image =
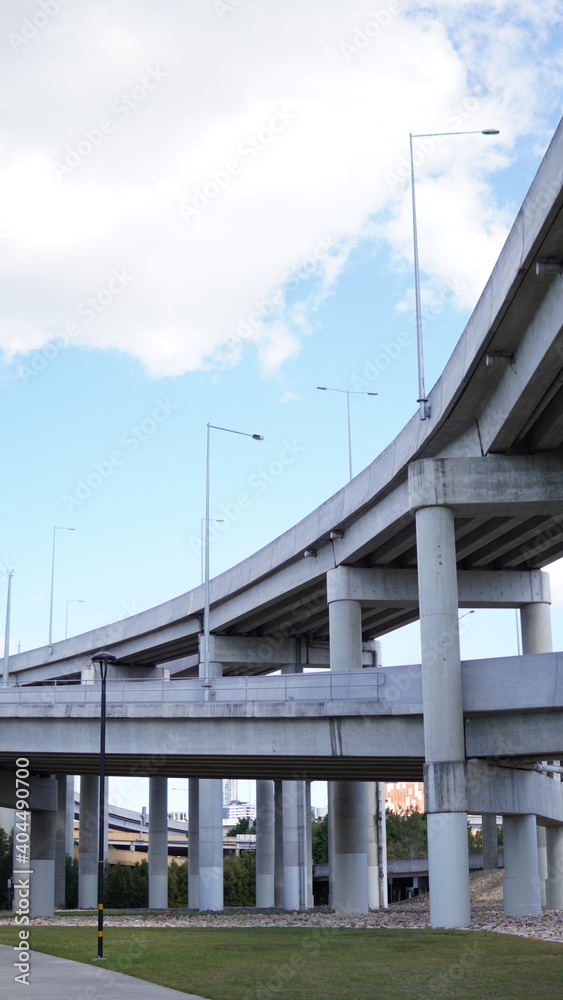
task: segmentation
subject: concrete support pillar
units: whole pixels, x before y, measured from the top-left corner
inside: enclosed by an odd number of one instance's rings
[[[198,819],[199,841],[198,849],[199,863],[199,910],[223,910],[223,824],[222,779],[199,779],[199,804]],[[209,680],[223,675],[223,664],[214,660],[209,661]],[[208,701],[213,695],[211,690],[206,689],[205,697]],[[200,675],[201,677],[204,664],[200,661]]]
[[[148,855],[149,909],[166,909],[168,905],[168,829],[167,806],[167,778],[152,776],[149,780],[149,840]]]
[[[368,899],[369,909],[383,909],[388,907],[387,876],[386,833],[385,818],[385,786],[383,782],[368,782],[366,786],[367,832],[368,878]]]
[[[386,821],[385,782],[377,782],[377,814],[378,836],[379,876],[379,904],[381,909],[388,909],[388,879],[387,856]]]
[[[285,910],[296,911],[304,908],[302,865],[302,854],[301,843],[304,831],[303,824],[304,819],[299,801],[299,782],[293,781],[283,781],[283,905]]]
[[[257,808],[256,827],[256,908],[270,908],[275,906],[275,855],[274,790],[274,782],[267,780],[256,780],[256,804]]]
[[[444,507],[428,506],[416,510],[417,557],[421,635],[425,754],[427,766],[436,794],[433,801],[427,801],[430,896],[430,923],[432,927],[456,928],[470,926],[469,866],[466,811],[461,811],[460,806],[466,799],[462,768],[456,768],[456,800],[448,810],[449,800],[444,801],[442,781],[438,770],[434,781],[433,765],[438,762],[464,762],[465,756],[459,639],[457,581],[454,519],[453,510]]]
[[[329,883],[328,902],[330,910],[334,910],[334,900],[335,896],[334,889],[334,791],[335,783],[330,781],[327,784],[327,828],[328,850],[329,872]]]
[[[546,909],[563,909],[563,826],[546,828],[547,866],[546,897]]]
[[[521,606],[520,613],[522,645],[523,654],[533,653],[552,652],[553,648],[552,642],[551,615],[550,604],[543,602],[537,602]]]
[[[498,870],[498,844],[496,814],[484,814],[482,817],[482,841],[483,869],[487,870],[491,869]]]
[[[349,671],[353,669],[362,669],[362,640],[361,605],[359,601],[351,600],[339,600],[329,603],[329,625],[330,667],[331,671]]]
[[[356,913],[367,913],[369,909],[367,872],[368,868],[367,844],[366,795],[366,782],[344,782],[334,782],[333,790],[334,824],[334,908],[337,913],[347,914]]]
[[[380,909],[379,889],[379,854],[377,809],[378,805],[377,797],[378,791],[378,782],[366,782],[367,835],[368,892],[368,905],[370,910]]]
[[[188,908],[195,910],[199,909],[199,779],[190,777],[188,785]]]
[[[538,861],[536,819],[534,815],[523,815],[521,816],[504,816],[503,821],[505,870],[504,885],[504,913],[508,916],[541,915],[541,892]]]
[[[309,816],[307,812],[307,796],[306,783],[302,781],[284,781],[282,793],[282,821],[281,825],[283,840],[282,848],[283,864],[283,905],[285,909],[296,910],[306,909],[312,896],[312,863],[309,859],[310,851],[310,794],[309,798]],[[302,664],[296,662],[282,665],[281,674],[303,673]],[[309,864],[311,864],[311,883],[309,888]]]
[[[274,809],[275,815],[274,838],[275,860],[274,869],[275,881],[274,904],[277,909],[283,909],[284,905],[284,885],[283,830],[283,781],[277,779],[274,783]]]
[[[365,782],[333,782],[329,798],[329,821],[332,845],[330,851],[333,879],[331,904],[338,913],[367,913],[369,908],[368,901],[368,873],[366,791]],[[362,669],[362,642],[361,603],[354,600],[336,600],[329,604],[330,671],[338,672]]]
[[[222,814],[222,781],[218,779],[199,779],[199,911],[215,911],[223,909],[223,837]]]
[[[36,810],[31,814],[30,868],[32,873],[30,877],[30,917],[50,916],[54,915],[56,814],[55,811]]]
[[[546,827],[536,824],[538,861],[538,870],[540,881],[541,902],[542,908],[546,906],[546,885],[548,873],[546,833]]]
[[[520,610],[522,649],[524,654],[533,654],[549,652],[553,651],[550,604],[546,602],[537,602],[522,606]],[[546,836],[546,832],[544,827],[537,826],[537,837],[538,871],[540,880],[541,900],[542,906],[546,906],[546,885],[548,874],[548,866]]]
[[[74,781],[73,776],[59,775],[57,779],[57,794],[58,798],[56,820],[55,863],[55,909],[65,909],[65,880],[66,856],[69,855],[72,859],[72,852],[74,828]]]
[[[311,797],[311,782],[304,782],[305,806],[305,841],[306,863],[306,881],[307,891],[305,904],[306,908],[314,908],[313,885],[312,843],[312,820]]]
[[[79,841],[79,870],[78,905],[80,909],[97,909],[97,880],[98,848],[99,780],[97,775],[81,775],[80,784]]]

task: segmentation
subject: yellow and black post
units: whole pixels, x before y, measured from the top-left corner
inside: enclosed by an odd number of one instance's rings
[[[108,662],[114,663],[117,657],[105,650],[103,650],[92,657],[92,662],[99,664],[101,680],[100,725],[100,747],[99,780],[98,871],[98,948],[97,959],[103,959],[103,891],[104,887],[105,805],[105,739],[106,717],[106,682]]]

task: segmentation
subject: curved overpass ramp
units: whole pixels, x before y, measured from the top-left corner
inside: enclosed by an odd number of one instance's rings
[[[328,639],[327,574],[336,567],[417,570],[414,511],[422,488],[421,469],[428,485],[428,466],[418,464],[430,461],[436,500],[454,506],[458,569],[512,573],[538,569],[563,555],[563,463],[559,455],[563,437],[563,279],[550,268],[563,259],[563,128],[560,124],[476,307],[444,371],[429,395],[431,418],[422,422],[417,412],[394,441],[371,465],[302,521],[238,565],[210,582],[210,632],[265,641],[251,643],[243,662],[225,663],[225,673],[261,673],[273,669],[275,647],[286,641],[289,657],[300,663],[323,664],[322,650]],[[77,678],[93,652],[106,646],[128,667],[148,668],[169,663],[178,674],[196,673],[204,602],[203,586],[148,611],[60,643],[12,656],[9,675],[19,684],[39,683],[58,678]],[[418,618],[418,602],[398,597],[362,603],[362,632],[367,641]],[[454,461],[456,494],[439,492]],[[303,558],[305,549],[314,551],[314,557]]]

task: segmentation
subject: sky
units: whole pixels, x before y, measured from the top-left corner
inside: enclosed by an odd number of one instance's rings
[[[4,486],[1,492],[0,609],[6,605],[8,571],[13,568],[10,652],[48,643],[53,533],[57,526],[52,639],[83,632],[165,601],[200,584],[207,423],[264,436],[263,442],[211,431],[211,574],[223,571],[280,534],[338,490],[349,479],[346,395],[316,390],[318,385],[357,393],[350,398],[354,473],[371,463],[416,410],[417,383],[408,134],[500,129],[499,136],[461,135],[414,142],[427,391],[438,379],[482,290],[561,116],[563,14],[558,0],[430,1],[300,0],[161,0],[4,0],[0,10],[0,90],[2,140],[0,150],[0,405],[2,409]],[[477,612],[463,620],[462,656],[517,652],[514,612]],[[383,663],[414,662],[420,657],[416,624],[383,640]],[[553,567],[554,642],[563,642],[563,571]]]

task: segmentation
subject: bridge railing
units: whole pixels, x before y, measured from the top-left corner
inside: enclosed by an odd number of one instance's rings
[[[206,684],[202,678],[172,679],[168,681],[131,679],[108,680],[106,684],[106,700],[108,705],[117,704],[208,702],[222,703],[315,702],[350,700],[380,700],[382,688],[387,685],[386,695],[404,691],[405,686],[390,685],[388,678],[389,670],[402,675],[405,668],[366,668],[349,672],[335,673],[315,671],[309,674],[294,674],[267,676],[212,677]],[[58,682],[42,686],[10,686],[0,689],[0,705],[67,705],[87,704],[100,705],[100,681],[92,683]]]

